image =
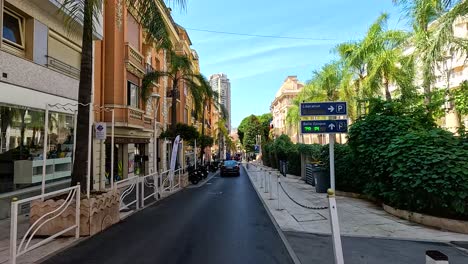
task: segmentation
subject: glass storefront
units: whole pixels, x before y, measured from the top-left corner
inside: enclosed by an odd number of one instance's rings
[[[44,137],[45,111],[20,106],[4,105],[0,104],[0,193],[8,192],[36,185],[40,185],[42,180],[42,173]],[[60,113],[49,112],[49,128],[46,169],[46,180],[50,182],[67,179],[71,176],[73,147],[73,115]]]

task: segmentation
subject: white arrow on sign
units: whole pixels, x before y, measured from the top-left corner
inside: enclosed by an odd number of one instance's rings
[[[331,106],[327,109],[331,112],[335,112],[334,111],[335,108],[332,106]]]
[[[329,126],[328,127],[332,130],[334,130],[335,126],[334,124],[329,124]]]

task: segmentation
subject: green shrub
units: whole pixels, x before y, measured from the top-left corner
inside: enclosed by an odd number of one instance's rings
[[[366,183],[363,179],[357,172],[357,168],[355,164],[355,160],[352,152],[350,148],[347,144],[335,144],[334,152],[335,168],[335,182],[337,190],[359,193],[363,192],[363,188]],[[330,174],[330,169],[329,144],[322,146],[321,150],[321,160],[323,161],[323,165],[326,170],[328,175]]]
[[[411,132],[394,139],[383,154],[383,158],[388,160],[387,171],[391,178],[391,188],[383,194],[385,201],[400,208],[436,215],[450,217],[461,217],[468,218],[468,144],[455,137],[449,132],[439,129],[434,129],[427,131]]]
[[[301,159],[299,151],[297,145],[292,144],[290,148],[289,147],[287,155],[288,169],[288,174],[291,174],[299,176],[301,175]]]
[[[299,153],[304,155],[312,160],[312,164],[313,163],[317,164],[322,163],[322,145],[318,144],[299,144],[301,143],[297,144]]]
[[[348,136],[349,140],[348,143],[356,162],[357,172],[362,179],[362,182],[365,182],[364,191],[368,194],[377,198],[381,198],[381,194],[388,191],[388,187],[391,183],[390,178],[386,169],[388,162],[383,154],[388,146],[394,138],[407,134],[412,130],[418,128],[413,119],[409,117],[403,116],[370,115],[363,119],[358,121],[350,127]]]

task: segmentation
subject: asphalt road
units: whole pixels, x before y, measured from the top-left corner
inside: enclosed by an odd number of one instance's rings
[[[447,255],[449,259],[449,264],[464,264],[468,263],[468,253],[445,243],[427,242],[399,240],[378,238],[367,238],[342,236],[342,240],[344,259],[346,264],[425,264],[425,254],[426,250],[437,250]],[[295,232],[284,232],[292,248],[302,263],[334,264],[332,240],[331,236],[327,235],[312,234]]]
[[[252,263],[259,264],[278,263],[285,264],[293,262],[287,250],[245,173],[243,170],[241,176],[224,178],[214,177],[206,184],[199,188],[185,189],[127,218],[120,223],[99,234],[84,241],[71,248],[56,255],[42,263],[97,263],[101,264],[108,263],[116,264],[123,263],[185,263],[222,264],[237,263],[243,264]]]

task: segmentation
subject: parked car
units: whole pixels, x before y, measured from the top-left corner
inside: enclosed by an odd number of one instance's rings
[[[220,173],[221,177],[225,176],[230,175],[240,176],[240,167],[238,163],[234,160],[227,160],[223,162]]]

